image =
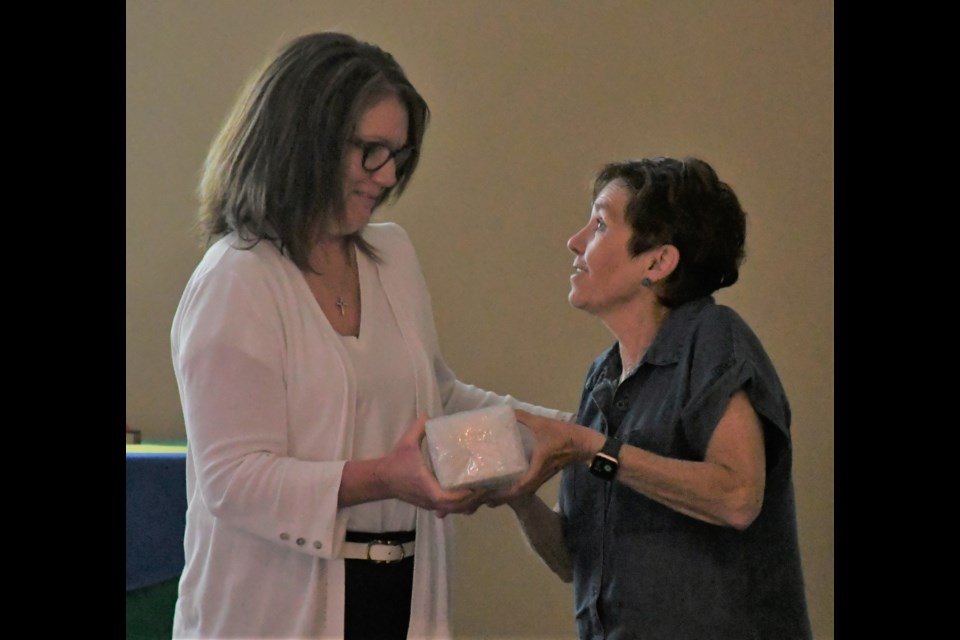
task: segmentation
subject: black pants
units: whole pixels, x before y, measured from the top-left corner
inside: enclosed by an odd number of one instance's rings
[[[377,563],[366,560],[345,559],[345,605],[344,640],[406,640],[411,606],[414,557],[410,556],[396,563]],[[375,539],[388,539],[403,542],[413,539],[413,532],[378,534],[347,532],[346,540],[353,542],[368,542]]]

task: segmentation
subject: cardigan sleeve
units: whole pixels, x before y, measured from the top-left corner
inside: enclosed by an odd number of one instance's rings
[[[551,408],[544,407],[522,401],[509,394],[503,395],[488,391],[467,383],[460,381],[439,354],[435,360],[435,368],[446,414],[503,404],[535,414],[567,422],[571,422],[575,417],[573,413]]]
[[[344,461],[301,460],[290,455],[288,394],[285,376],[286,351],[281,302],[252,251],[235,251],[229,268],[200,269],[188,285],[175,317],[172,335],[174,363],[185,419],[189,456],[203,504],[213,517],[226,524],[292,549],[323,557],[334,551],[338,489]]]

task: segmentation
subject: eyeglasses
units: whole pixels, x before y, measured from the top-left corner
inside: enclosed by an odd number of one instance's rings
[[[365,141],[354,137],[349,142],[362,150],[362,166],[368,173],[374,173],[383,167],[389,160],[394,159],[395,172],[400,173],[414,151],[414,147],[409,145],[396,150],[391,149],[382,143]]]

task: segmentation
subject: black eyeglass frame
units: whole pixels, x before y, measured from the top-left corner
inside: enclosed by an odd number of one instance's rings
[[[364,170],[371,174],[376,173],[392,159],[394,160],[396,173],[400,175],[415,149],[414,145],[407,145],[395,150],[391,149],[386,145],[380,142],[369,141],[365,141],[359,138],[352,138],[348,141],[361,150],[362,157],[361,164]],[[388,153],[385,159],[379,164],[373,167],[368,166],[368,162],[371,155],[381,148],[386,149]]]

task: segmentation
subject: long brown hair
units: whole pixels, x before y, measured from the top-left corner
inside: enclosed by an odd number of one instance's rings
[[[378,204],[397,198],[404,191],[416,168],[429,115],[429,107],[392,56],[376,46],[341,33],[325,32],[297,37],[268,62],[249,80],[207,154],[199,187],[200,204],[198,226],[205,245],[234,230],[249,247],[264,239],[276,242],[297,266],[306,271],[315,230],[340,221],[344,213],[343,177],[345,170],[345,150],[363,113],[386,95],[394,94],[405,104],[409,118],[409,145],[413,146],[412,155],[397,176],[397,183],[383,193]],[[357,233],[351,238],[361,250],[376,260],[376,252]]]

